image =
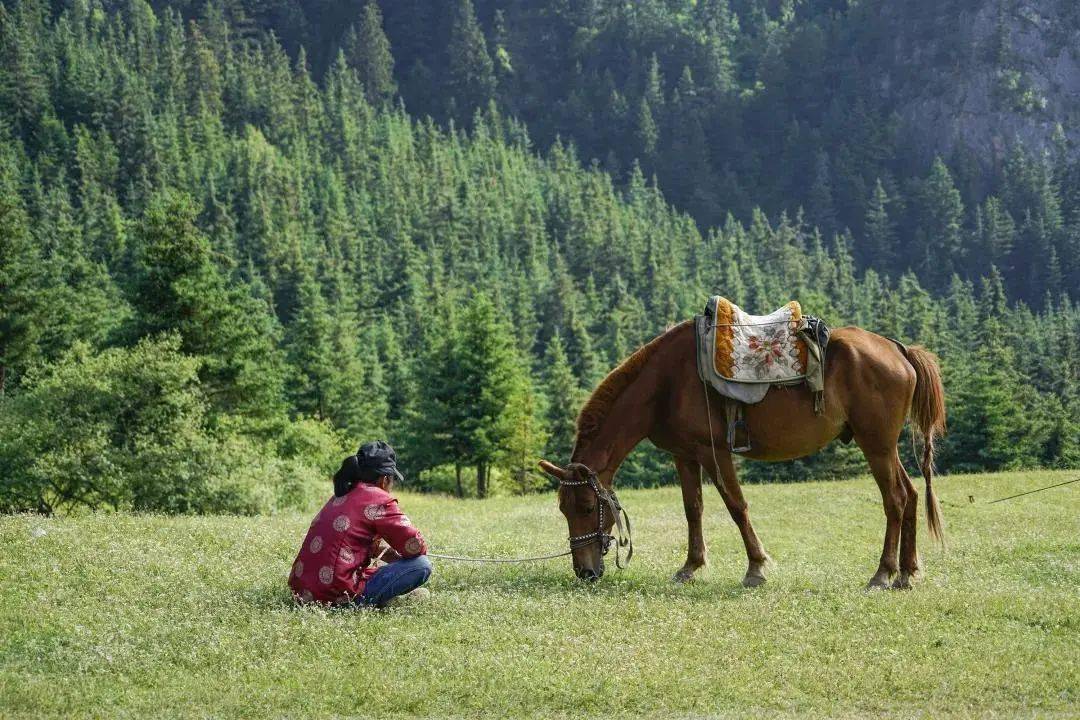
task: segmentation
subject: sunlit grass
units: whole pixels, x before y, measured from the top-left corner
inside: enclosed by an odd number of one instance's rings
[[[686,532],[677,488],[619,493],[633,517],[637,550],[632,567],[588,587],[573,579],[568,558],[528,566],[437,564],[428,605],[384,613],[293,608],[284,586],[285,575],[307,525],[309,514],[260,518],[103,515],[64,519],[0,517],[0,717],[81,716],[401,717],[418,715],[496,717],[667,716],[1077,716],[1080,703],[1080,483],[992,506],[988,500],[1071,478],[1068,474],[1041,472],[940,478],[938,484],[951,543],[946,553],[922,539],[925,578],[913,592],[866,593],[862,587],[876,566],[884,526],[880,500],[872,480],[746,487],[756,528],[777,564],[766,587],[750,591],[737,584],[746,566],[741,541],[714,489],[706,488],[706,534],[712,565],[689,587],[668,580],[684,559]],[[404,507],[438,551],[467,554],[532,554],[562,549],[567,530],[551,495],[467,502],[401,493]]]

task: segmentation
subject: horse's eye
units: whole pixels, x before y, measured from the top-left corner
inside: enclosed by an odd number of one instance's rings
[[[581,514],[587,516],[592,515],[595,511],[595,506],[587,506],[581,508]]]

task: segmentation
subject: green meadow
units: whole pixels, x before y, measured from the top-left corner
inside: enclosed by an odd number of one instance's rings
[[[745,487],[756,529],[777,563],[766,586],[749,591],[738,585],[745,567],[741,541],[714,489],[706,487],[706,532],[711,564],[688,586],[669,581],[684,559],[686,534],[678,488],[621,492],[634,522],[636,553],[632,566],[588,587],[573,578],[568,558],[520,566],[437,562],[429,603],[382,612],[294,608],[284,579],[311,515],[180,517],[110,514],[63,517],[9,516],[0,518],[0,712],[2,717],[670,717],[1075,717],[1080,715],[1080,483],[992,505],[992,499],[1071,479],[1067,472],[943,476],[937,481],[950,542],[946,550],[922,540],[924,578],[913,591],[867,592],[862,588],[877,564],[884,527],[880,500],[873,480]],[[552,494],[467,501],[402,493],[404,507],[438,552],[495,555],[533,554],[563,549],[567,531]]]

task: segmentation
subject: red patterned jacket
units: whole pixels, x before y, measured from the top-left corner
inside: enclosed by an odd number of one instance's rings
[[[377,486],[361,483],[344,496],[331,498],[314,517],[289,575],[289,584],[296,599],[302,602],[316,601],[334,604],[348,602],[362,593],[366,582],[377,569],[372,563],[381,538],[404,558],[426,554],[427,546],[421,534],[401,511],[395,498]]]

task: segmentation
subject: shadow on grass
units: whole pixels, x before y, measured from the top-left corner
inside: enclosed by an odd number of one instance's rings
[[[767,592],[762,589],[746,589],[736,580],[699,580],[685,584],[674,582],[667,575],[647,574],[641,571],[609,571],[599,582],[587,583],[577,579],[566,569],[498,569],[474,567],[446,570],[437,566],[435,576],[429,587],[436,593],[466,594],[480,590],[524,599],[549,600],[554,596],[571,601],[592,598],[597,602],[618,602],[629,597],[643,597],[705,604],[735,600],[749,594]],[[262,611],[294,610],[299,608],[287,587],[265,585],[238,591],[236,599],[241,603]],[[355,607],[331,608],[335,612],[353,612]]]
[[[479,592],[526,600],[547,601],[558,597],[569,603],[590,602],[615,605],[630,599],[670,600],[695,604],[713,604],[732,601],[767,590],[745,588],[737,581],[701,581],[685,584],[675,583],[666,575],[649,576],[644,574],[609,576],[595,583],[585,583],[562,573],[516,573],[512,575],[472,572],[467,575],[451,574],[436,577],[429,586],[436,595],[465,596]],[[286,588],[256,586],[238,592],[237,601],[261,611],[276,612],[301,609]],[[327,608],[331,612],[355,612],[355,607]]]

